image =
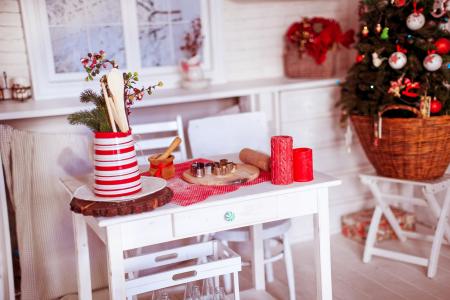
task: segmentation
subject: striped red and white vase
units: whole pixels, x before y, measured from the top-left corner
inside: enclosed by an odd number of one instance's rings
[[[131,195],[137,193],[142,190],[141,176],[139,171],[134,142],[131,131],[125,133],[121,132],[96,132],[94,139],[94,173],[95,177],[94,190],[95,195],[102,197],[118,197]]]

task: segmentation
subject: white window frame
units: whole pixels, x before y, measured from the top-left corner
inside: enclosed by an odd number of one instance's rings
[[[79,93],[84,89],[89,88],[98,89],[97,81],[87,83],[83,79],[86,75],[78,72],[57,74],[55,70],[46,9],[45,0],[20,0],[24,28],[27,45],[29,62],[32,81],[34,100],[40,100],[70,98],[78,97]],[[128,21],[123,23],[123,27],[125,50],[125,56],[127,63],[127,70],[140,72],[140,84],[151,84],[163,80],[165,88],[178,88],[181,77],[177,66],[146,68],[140,68],[140,52],[137,16],[137,2],[133,0],[120,0],[123,19]],[[206,77],[211,79],[212,84],[225,82],[223,58],[222,23],[223,0],[189,0],[189,1],[201,1],[202,29],[205,37],[203,49],[203,65]]]

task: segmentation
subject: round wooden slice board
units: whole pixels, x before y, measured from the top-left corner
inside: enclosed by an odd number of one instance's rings
[[[184,172],[182,176],[184,180],[188,182],[193,184],[206,185],[214,185],[219,186],[226,185],[239,184],[247,182],[255,179],[259,176],[260,172],[258,168],[251,165],[245,164],[238,164],[235,172],[223,176],[209,175],[205,175],[205,177],[200,178],[192,176],[189,169]]]
[[[138,198],[130,201],[112,202],[103,202],[81,200],[76,198],[73,198],[70,204],[71,210],[84,215],[108,217],[123,215],[136,214],[144,212],[151,211],[156,208],[164,205],[170,202],[173,196],[173,192],[170,188],[166,187],[155,193]]]

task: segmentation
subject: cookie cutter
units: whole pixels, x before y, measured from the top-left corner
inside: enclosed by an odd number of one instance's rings
[[[210,162],[206,163],[196,162],[192,163],[190,170],[190,174],[195,177],[200,178],[207,176],[205,175],[223,176],[235,172],[237,168],[237,164],[234,163],[226,159],[222,159],[217,162]]]
[[[201,178],[205,176],[205,164],[200,162],[194,162],[191,166],[190,171],[191,175],[195,177]]]

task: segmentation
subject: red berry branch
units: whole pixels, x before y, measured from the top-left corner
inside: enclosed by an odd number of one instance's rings
[[[124,91],[127,106],[132,105],[135,99],[140,100],[142,99],[145,93],[151,95],[153,91],[157,87],[161,87],[164,85],[160,80],[157,84],[146,87],[138,88],[136,86],[138,79],[138,72],[129,72],[127,73],[123,73],[124,83],[125,86]],[[114,60],[110,60],[106,58],[106,54],[104,50],[101,50],[97,53],[88,53],[87,56],[81,59],[81,62],[84,68],[88,75],[85,79],[86,81],[90,81],[94,79],[100,72],[102,68],[105,69],[110,65],[113,68],[120,68]],[[104,75],[101,80],[106,82]]]
[[[184,38],[184,45],[181,46],[180,49],[185,52],[188,56],[188,58],[191,58],[197,55],[202,46],[203,42],[202,28],[201,19],[197,18],[192,21],[191,26],[192,28],[192,32],[189,32],[185,33]]]

